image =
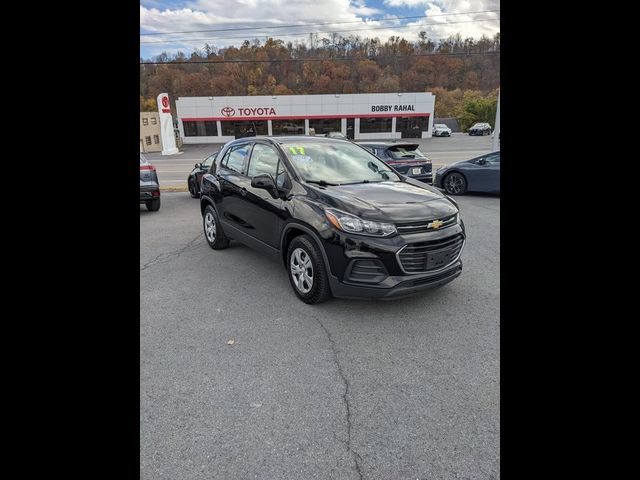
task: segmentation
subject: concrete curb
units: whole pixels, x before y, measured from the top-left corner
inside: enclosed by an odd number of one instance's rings
[[[186,186],[160,186],[160,190],[163,192],[188,192],[188,187]]]

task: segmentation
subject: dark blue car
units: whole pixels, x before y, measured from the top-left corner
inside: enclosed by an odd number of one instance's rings
[[[444,166],[438,169],[435,173],[433,184],[437,187],[443,189],[447,194],[454,195],[463,194],[468,191],[500,193],[500,150],[471,159]]]

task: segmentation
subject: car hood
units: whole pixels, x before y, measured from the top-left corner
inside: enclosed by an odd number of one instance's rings
[[[359,216],[366,219],[388,222],[410,222],[442,217],[457,213],[458,209],[441,192],[434,188],[426,185],[416,185],[410,180],[406,182],[383,182],[321,187],[307,184],[307,187],[317,195],[319,201],[329,207]]]
[[[437,170],[444,171],[449,170],[449,169],[457,167],[461,167],[465,165],[467,165],[472,162],[469,160],[463,160],[457,162],[445,165],[439,169]]]

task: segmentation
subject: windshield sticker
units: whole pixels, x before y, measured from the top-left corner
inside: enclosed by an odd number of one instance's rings
[[[303,147],[297,146],[293,146],[289,147],[289,149],[292,154],[297,155],[295,154],[305,155],[305,151]]]
[[[313,162],[313,160],[310,156],[302,155],[292,155],[292,160],[298,164],[308,164]]]

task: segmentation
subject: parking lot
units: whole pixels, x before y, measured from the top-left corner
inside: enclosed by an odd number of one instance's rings
[[[492,140],[490,136],[471,136],[461,133],[455,133],[450,137],[436,137],[428,139],[403,139],[403,141],[420,143],[420,149],[432,160],[434,172],[440,166],[467,159],[492,151]],[[188,173],[193,169],[195,163],[201,162],[213,152],[219,149],[223,144],[204,144],[198,145],[188,144],[181,147],[181,154],[169,156],[163,156],[159,153],[150,153],[144,154],[147,159],[156,166],[161,188],[174,187],[186,189]]]
[[[491,479],[499,479],[499,395],[500,197],[469,194],[458,199],[468,238],[462,257],[464,268],[461,277],[441,288],[396,301],[332,300],[312,307],[299,301],[292,290],[283,265],[234,241],[227,250],[212,251],[203,237],[199,201],[184,193],[162,192],[162,209],[153,213],[140,206],[140,465],[142,479]],[[491,137],[429,138],[423,150],[437,162],[473,157],[490,150]],[[208,146],[190,150],[205,155]],[[166,158],[153,161],[160,168]]]

